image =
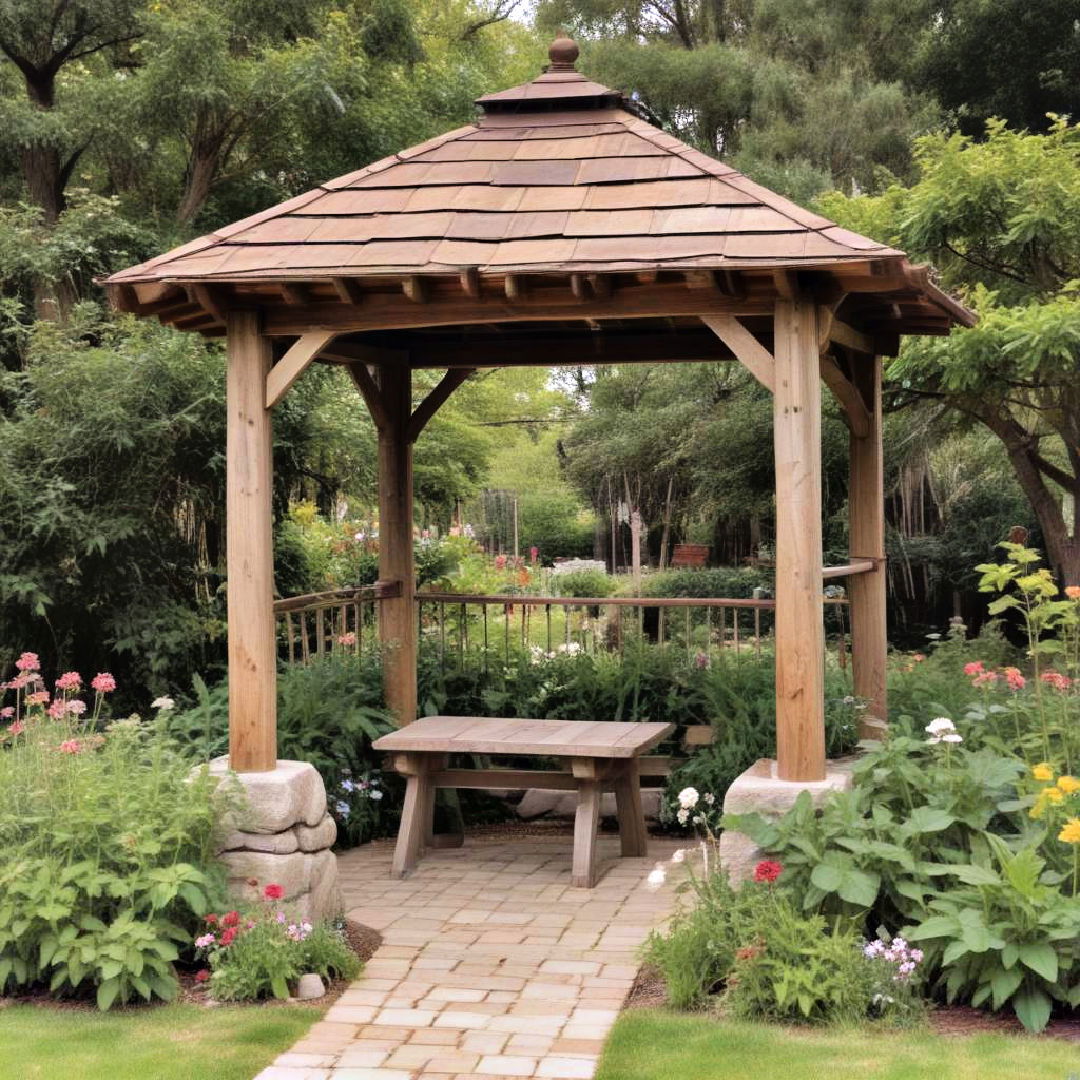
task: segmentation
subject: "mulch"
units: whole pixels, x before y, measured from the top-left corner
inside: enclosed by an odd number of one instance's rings
[[[933,1006],[928,1016],[928,1026],[933,1033],[946,1037],[963,1037],[980,1034],[1024,1034],[1024,1029],[1014,1015],[1007,1013],[994,1013],[965,1006]],[[656,1009],[668,1006],[665,980],[656,968],[645,964],[639,971],[627,1001],[626,1009]],[[1080,1016],[1061,1016],[1053,1018],[1039,1038],[1049,1038],[1080,1043]]]
[[[93,999],[83,998],[55,999],[43,989],[38,991],[0,997],[0,1008],[17,1004],[56,1010],[98,1012],[97,1007]],[[206,1007],[218,1007],[223,1004],[211,998],[206,985],[195,980],[198,968],[179,968],[177,973],[181,988],[175,1002],[202,1005]],[[371,957],[382,942],[381,934],[371,928],[352,920],[346,920],[345,932],[347,941],[360,960],[365,963]],[[309,1003],[321,1007],[333,1004],[350,984],[350,980],[338,979],[329,984],[325,996]],[[296,1003],[295,998],[284,1001],[271,998],[261,1001],[228,1003],[232,1006],[250,1008],[272,1008]],[[136,1012],[149,1008],[161,1007],[169,1003],[157,1001],[151,1003],[133,1003],[125,1006],[117,1005],[110,1011],[114,1013]]]

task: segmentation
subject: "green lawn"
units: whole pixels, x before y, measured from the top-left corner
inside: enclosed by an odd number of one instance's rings
[[[617,1024],[605,1051],[596,1080],[1074,1080],[1080,1080],[1080,1045],[1057,1040],[998,1035],[946,1038],[926,1032],[804,1031],[785,1027],[738,1024],[642,1009],[625,1014]]]
[[[208,1008],[184,1004],[106,1013],[21,1006],[0,1007],[0,1080],[249,1080],[307,1031],[324,1010],[313,1006],[231,1007]]]

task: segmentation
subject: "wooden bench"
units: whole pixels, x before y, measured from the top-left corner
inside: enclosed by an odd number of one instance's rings
[[[393,753],[395,769],[407,777],[405,800],[391,875],[403,878],[414,868],[430,838],[436,788],[459,788],[576,790],[578,798],[575,820],[572,885],[591,888],[597,880],[597,838],[601,794],[609,789],[615,792],[622,856],[647,855],[647,832],[640,797],[639,758],[674,730],[672,724],[605,721],[573,721],[435,716],[423,718],[373,742],[374,749]],[[562,770],[473,769],[447,768],[450,754],[464,754],[550,757],[560,759]]]

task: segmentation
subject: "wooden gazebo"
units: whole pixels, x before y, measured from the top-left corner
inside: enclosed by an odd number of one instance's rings
[[[885,611],[880,356],[895,354],[901,334],[942,334],[974,318],[902,254],[804,210],[646,122],[628,99],[576,72],[577,46],[561,36],[542,75],[527,84],[481,98],[477,121],[382,160],[107,279],[114,306],[228,342],[227,546],[231,764],[239,773],[273,770],[276,758],[271,485],[272,409],[313,361],[346,365],[369,408],[379,434],[381,621],[388,702],[402,725],[416,717],[416,625],[412,552],[412,445],[440,404],[477,367],[738,360],[774,395],[776,487],[776,669],[778,776],[793,782],[824,777],[822,577],[848,577],[855,691],[872,702],[871,715],[885,716]],[[838,397],[851,431],[850,558],[846,567],[822,567],[820,381]],[[417,368],[447,369],[426,399],[414,404],[410,375]]]

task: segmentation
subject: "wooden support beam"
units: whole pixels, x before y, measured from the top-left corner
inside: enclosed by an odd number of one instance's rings
[[[871,431],[870,417],[861,393],[840,368],[835,358],[826,354],[819,357],[820,376],[840,403],[844,411],[844,416],[853,435],[859,438],[865,438]]]
[[[479,299],[481,295],[481,281],[479,272],[477,267],[466,267],[460,271],[459,278],[460,286],[464,294],[471,299]]]
[[[715,316],[702,315],[700,320],[716,334],[763,387],[775,393],[775,365],[773,356],[735,316]]]
[[[227,303],[218,290],[209,285],[201,284],[193,284],[186,287],[187,293],[192,302],[197,304],[212,316],[218,322],[224,325],[227,320]]]
[[[231,768],[238,772],[272,771],[276,765],[276,645],[273,609],[273,577],[271,415],[265,406],[265,387],[272,359],[272,343],[260,333],[258,314],[248,311],[229,312],[227,326],[227,515],[228,676],[229,680],[229,755]]]
[[[401,583],[401,596],[381,601],[379,624],[386,704],[400,727],[417,719],[417,651],[413,546],[413,485],[412,444],[408,437],[411,408],[411,370],[406,366],[386,366],[378,370],[378,388],[385,416],[378,439],[379,493],[379,580]]]
[[[853,577],[860,574],[873,572],[877,566],[875,559],[865,558],[857,558],[853,556],[848,564],[824,567],[822,573],[823,580],[842,577]]]
[[[821,460],[821,401],[815,304],[808,299],[778,300],[774,320],[775,385],[774,398],[774,433],[776,528],[776,592],[775,637],[777,757],[779,779],[793,781],[819,781],[825,778],[824,700],[824,642],[822,585]]]
[[[459,369],[449,369],[440,381],[414,410],[409,420],[407,434],[410,443],[415,442],[437,410],[443,405],[455,389],[461,385],[470,375],[474,374],[474,369],[457,368]]]
[[[363,303],[364,295],[363,290],[356,280],[346,277],[332,277],[331,282],[341,302],[347,304],[356,306]]]
[[[603,300],[609,300],[614,294],[614,284],[612,275],[608,274],[597,273],[586,275],[594,297]]]
[[[265,386],[265,408],[270,409],[280,401],[300,376],[319,355],[322,349],[331,342],[336,335],[325,331],[316,331],[300,337],[271,369],[267,376]]]
[[[380,431],[390,428],[391,418],[385,406],[380,388],[371,374],[366,364],[362,363],[352,363],[348,367],[351,378],[364,399],[376,428]]]
[[[419,275],[408,275],[402,279],[402,289],[405,296],[411,301],[418,304],[427,303],[429,299],[429,291],[428,284],[425,278]]]
[[[504,292],[507,299],[512,302],[516,302],[522,300],[524,295],[524,288],[520,275],[508,273],[504,278]]]
[[[585,301],[592,297],[584,274],[580,273],[571,273],[569,277],[569,282],[572,294],[580,301]]]
[[[858,365],[854,373],[855,382],[864,400],[870,423],[870,430],[861,438],[852,433],[850,440],[849,535],[851,559],[866,558],[874,560],[874,570],[851,579],[847,584],[851,626],[854,693],[869,703],[863,716],[861,733],[864,737],[880,735],[880,729],[870,720],[887,721],[886,672],[887,643],[886,624],[887,573],[885,559],[883,448],[881,393],[882,364],[875,357],[872,362]]]
[[[565,287],[521,290],[515,275],[509,275],[511,296],[488,295],[476,300],[459,295],[447,300],[435,294],[428,304],[416,305],[403,296],[381,295],[378,302],[356,308],[339,303],[313,303],[302,308],[269,307],[264,314],[264,333],[276,336],[295,336],[315,329],[334,330],[340,333],[523,321],[544,321],[589,318],[610,319],[728,314],[742,316],[771,314],[773,304],[765,298],[734,299],[717,290],[688,290],[682,282],[620,287],[607,300],[595,297],[583,304]]]
[[[858,330],[846,323],[834,317],[830,323],[828,340],[857,352],[872,356],[876,354],[876,346],[873,337]]]
[[[795,272],[788,269],[777,269],[772,272],[773,283],[779,298],[793,300],[798,296],[798,286]]]
[[[285,304],[292,307],[300,307],[310,303],[310,294],[306,285],[298,283],[281,282],[278,287]]]

